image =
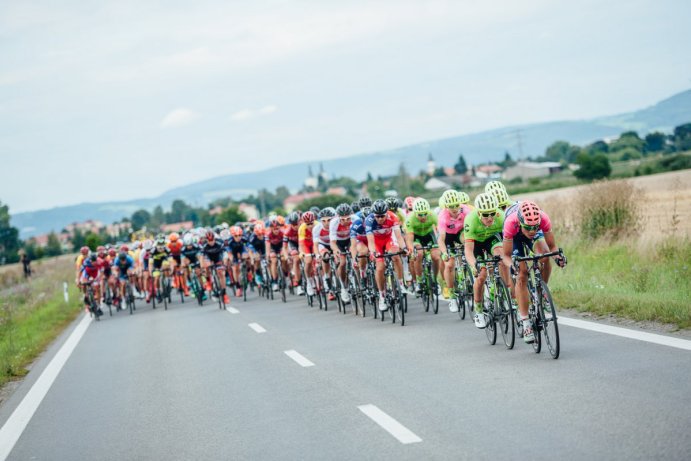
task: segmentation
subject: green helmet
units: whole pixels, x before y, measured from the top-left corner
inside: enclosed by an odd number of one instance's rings
[[[500,189],[495,189],[491,191],[497,200],[499,206],[507,206],[511,204],[511,201],[508,194],[506,190]]]
[[[469,195],[465,192],[459,191],[461,192],[458,192],[460,200],[459,198],[459,200],[461,204],[466,204],[470,203],[470,199]]]
[[[446,208],[445,204],[444,195],[443,195],[439,198],[438,202],[438,206],[440,209],[444,209]]]
[[[485,192],[492,192],[496,190],[502,190],[506,192],[505,186],[499,181],[489,181],[485,186]]]
[[[430,205],[428,201],[423,198],[419,198],[414,202],[413,207],[413,211],[417,214],[426,214],[430,212]]]
[[[486,213],[495,212],[498,207],[498,202],[496,198],[493,194],[489,193],[482,193],[477,196],[475,200],[475,208],[481,213]]]
[[[442,196],[443,202],[446,207],[450,206],[455,208],[461,204],[461,198],[458,192],[452,189],[449,189],[444,192]]]

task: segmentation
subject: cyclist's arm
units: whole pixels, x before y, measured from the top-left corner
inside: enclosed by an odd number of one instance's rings
[[[371,254],[376,254],[376,248],[374,240],[374,236],[371,234],[367,234],[368,246],[369,250]]]
[[[475,257],[474,254],[474,249],[475,241],[473,240],[466,240],[464,248],[464,251],[466,260],[470,266],[471,267],[475,267],[476,262],[477,262]]]
[[[503,250],[503,257],[502,259],[505,265],[510,268],[512,264],[512,259],[513,243],[512,239],[508,239],[504,238],[502,246]]]
[[[393,229],[394,235],[395,235],[399,245],[400,246],[402,250],[406,250],[408,248],[402,236],[401,230],[399,226],[395,226]]]
[[[553,232],[549,231],[544,233],[544,238],[550,252],[558,251],[558,250]]]

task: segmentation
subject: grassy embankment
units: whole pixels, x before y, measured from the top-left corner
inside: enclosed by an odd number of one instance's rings
[[[34,276],[25,282],[21,273],[21,265],[0,267],[0,386],[11,380],[24,376],[27,372],[26,368],[63,330],[81,311],[74,282],[73,255],[32,262]],[[65,304],[63,293],[63,284],[66,280],[69,284],[70,302]]]
[[[604,315],[612,314],[640,321],[654,321],[672,324],[680,328],[691,328],[691,243],[688,220],[691,215],[688,205],[691,194],[691,185],[676,178],[676,183],[663,185],[663,177],[658,187],[647,190],[636,187],[636,181],[609,181],[582,188],[567,196],[545,198],[542,204],[552,218],[558,241],[570,259],[566,270],[555,269],[550,283],[557,306]],[[691,178],[691,172],[683,177]]]

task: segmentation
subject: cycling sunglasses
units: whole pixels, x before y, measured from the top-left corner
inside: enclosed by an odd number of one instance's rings
[[[447,209],[454,210],[456,210],[460,208],[460,204],[455,204],[457,205],[446,205]]]
[[[480,216],[483,218],[487,218],[496,216],[496,212],[490,212],[488,213],[480,213]]]
[[[426,212],[422,212],[424,213],[416,213],[416,216],[419,218],[426,218],[428,217],[428,213]]]
[[[528,231],[536,231],[540,228],[540,224],[535,225],[531,226],[529,225],[521,224],[521,228],[522,228]]]
[[[375,215],[376,220],[377,219],[381,219],[386,217],[387,215],[385,214],[383,215]]]

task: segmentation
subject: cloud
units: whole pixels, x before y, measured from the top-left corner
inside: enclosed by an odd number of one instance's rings
[[[238,111],[234,113],[230,117],[232,121],[239,122],[245,121],[256,118],[270,115],[276,112],[279,109],[274,105],[269,105],[256,110],[245,109]]]
[[[184,108],[179,108],[172,111],[165,116],[160,123],[160,128],[170,128],[182,126],[189,124],[198,119],[200,115],[188,109]]]

